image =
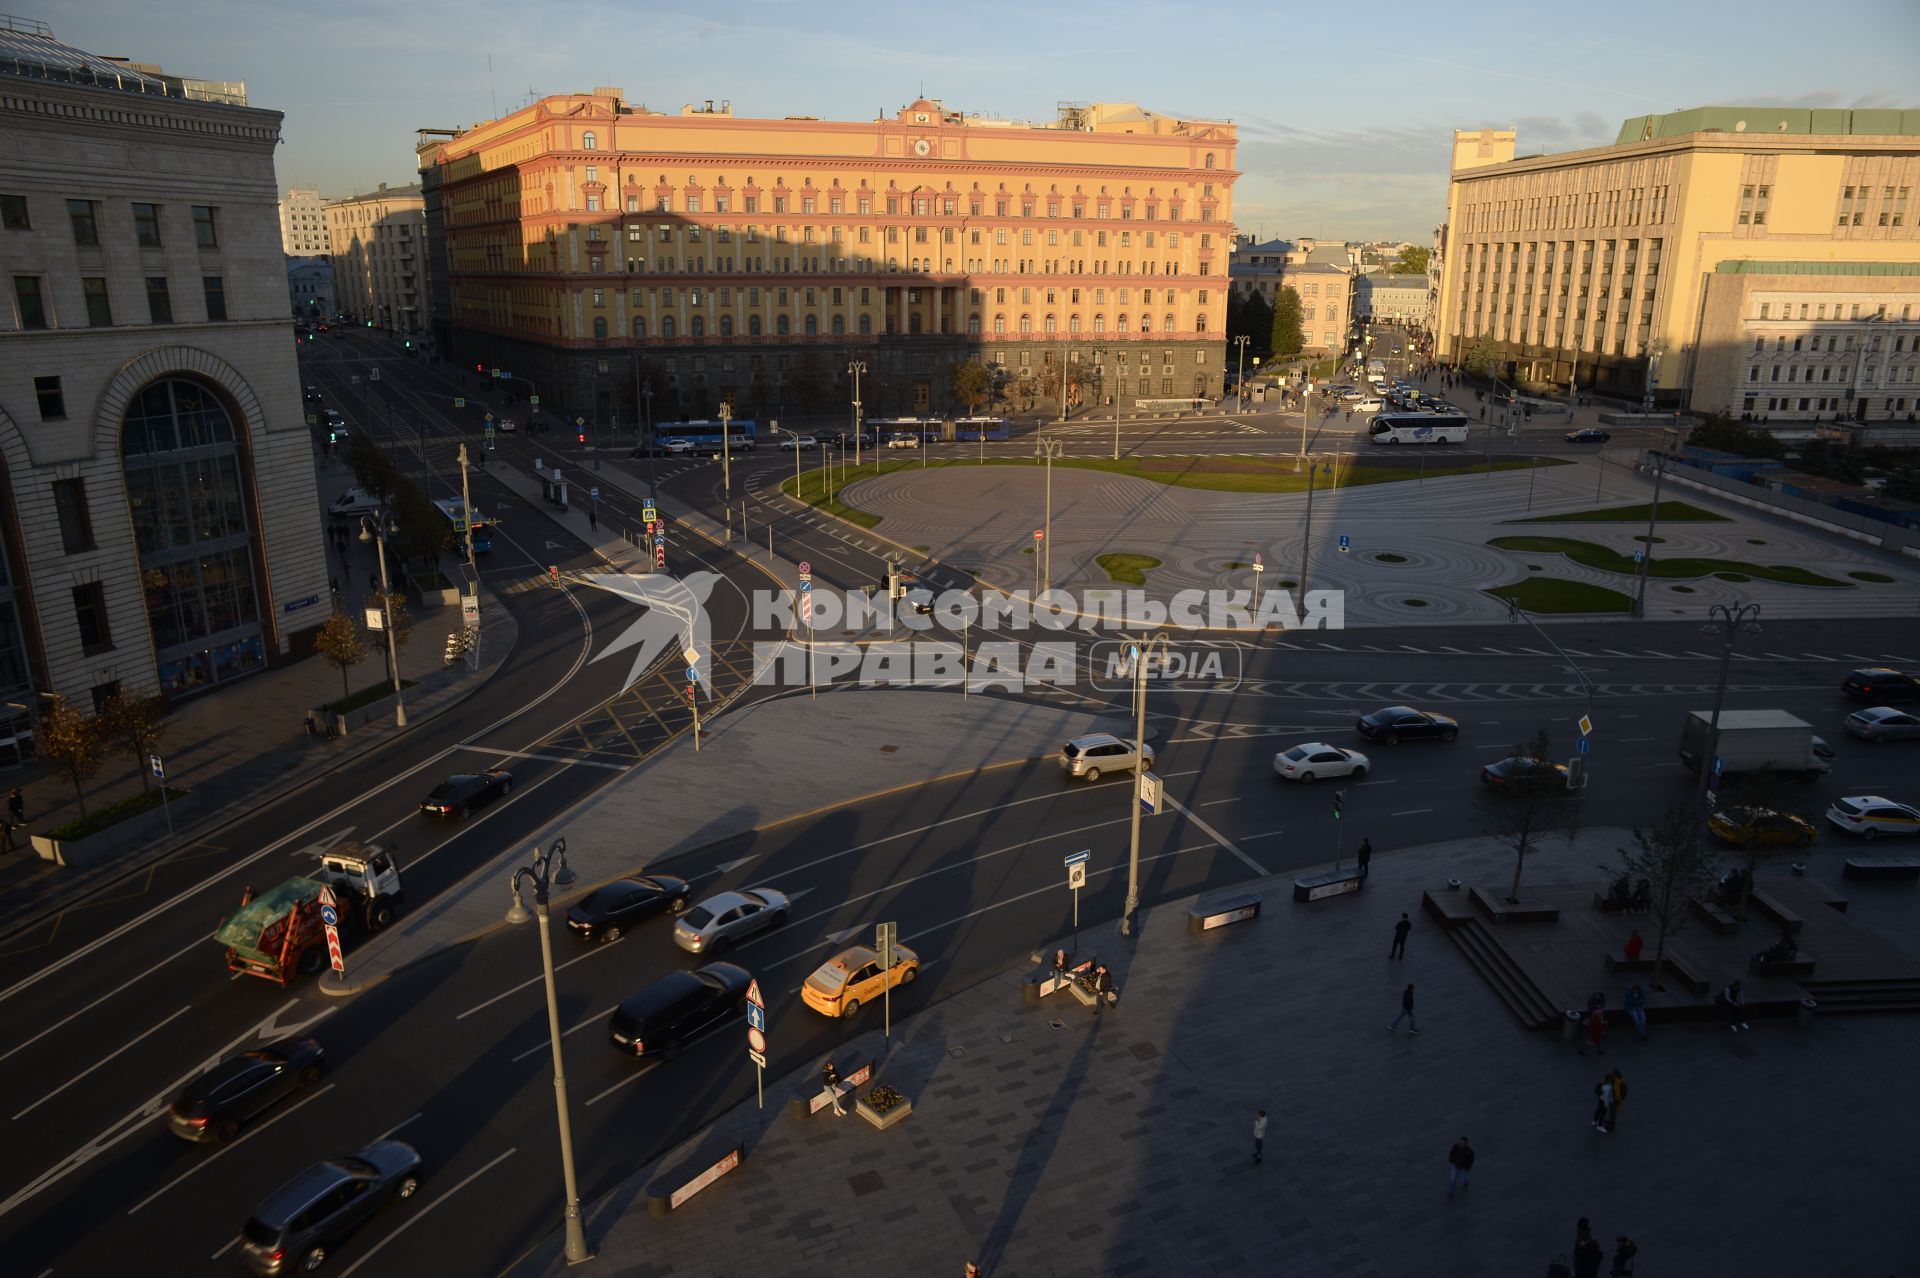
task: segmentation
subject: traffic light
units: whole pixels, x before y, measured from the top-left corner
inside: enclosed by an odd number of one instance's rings
[[[577,432],[577,439],[579,444],[584,446],[586,439],[586,434],[584,429]]]
[[[411,351],[413,343],[410,338],[404,339],[404,348]]]
[[[369,318],[366,322],[366,327],[371,328],[373,327],[373,321]]]
[[[484,363],[477,362],[475,365],[475,370],[476,374],[484,375],[485,369]]]
[[[1336,820],[1340,820],[1342,813],[1342,807],[1344,795],[1344,791],[1335,791],[1334,800],[1333,814]]]

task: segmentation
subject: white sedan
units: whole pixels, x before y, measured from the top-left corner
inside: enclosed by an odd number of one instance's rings
[[[1364,778],[1370,766],[1367,756],[1356,751],[1316,742],[1301,744],[1279,753],[1274,758],[1274,772],[1281,779],[1310,783],[1318,779],[1338,777]]]
[[[894,433],[887,438],[886,445],[887,449],[906,448],[916,448],[920,446],[920,440],[918,436],[904,433]]]

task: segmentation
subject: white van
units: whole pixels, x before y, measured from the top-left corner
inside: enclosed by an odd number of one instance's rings
[[[370,512],[381,508],[383,504],[378,498],[357,488],[351,488],[327,505],[327,514],[332,517],[348,517]]]

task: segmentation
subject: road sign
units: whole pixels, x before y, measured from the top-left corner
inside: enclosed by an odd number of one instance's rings
[[[749,1027],[764,1031],[766,1022],[765,1008],[749,1004],[747,1010]]]
[[[165,774],[162,757],[156,753],[150,753],[148,759],[149,769],[154,778],[164,780]]]
[[[365,613],[365,623],[367,630],[384,630],[383,614],[380,608],[366,608]]]
[[[882,956],[884,966],[891,966],[891,954],[897,942],[897,922],[884,922],[876,924],[876,950]]]
[[[1077,891],[1085,887],[1087,879],[1087,866],[1083,863],[1076,863],[1068,866],[1067,885],[1071,890]]]
[[[690,646],[683,651],[683,656],[689,665],[697,665],[699,658],[699,654],[696,649]]]
[[[1636,549],[1634,553],[1634,562],[1637,564],[1642,563],[1644,551],[1641,549]]]
[[[336,899],[330,887],[323,885],[319,894],[319,900],[330,960],[333,970],[340,972],[345,971],[344,958],[338,937]]]
[[[466,407],[466,401],[464,397],[455,397],[454,402],[454,407],[458,409]]]
[[[766,1039],[763,1031],[750,1025],[748,1029],[748,1040],[751,1052],[755,1054],[764,1054],[766,1050]]]
[[[811,566],[810,561],[802,560],[798,565],[798,572],[803,575],[811,575]]]
[[[1582,737],[1591,734],[1593,726],[1590,716],[1584,715],[1579,719],[1577,726]]]
[[[800,584],[800,589],[803,594],[811,594],[813,587],[811,579],[803,579]]]
[[[338,925],[338,916],[336,908],[331,905],[322,905],[320,912],[323,923],[330,928]]]
[[[486,440],[491,441],[496,438],[495,428],[491,426],[485,427],[484,436]]]
[[[1068,866],[1087,863],[1090,859],[1090,850],[1084,850],[1066,855],[1063,859],[1063,863]]]
[[[765,1056],[761,1053],[750,1049],[749,1056],[754,1064],[761,1069],[764,1069],[767,1063]]]
[[[749,1005],[764,1009],[764,1003],[757,980],[751,980],[746,994],[746,998]]]
[[[699,678],[699,673],[697,668],[689,666],[686,670],[686,678],[688,682],[697,682]]]
[[[1346,552],[1350,550],[1350,541],[1349,536],[1345,534],[1341,534],[1339,538],[1339,548],[1342,552]]]
[[[1156,815],[1162,811],[1163,797],[1163,783],[1161,778],[1150,772],[1143,771],[1139,774],[1137,795],[1143,815]]]
[[[1263,558],[1261,552],[1256,552],[1254,558],[1254,567],[1257,572],[1263,570]]]
[[[476,594],[463,594],[461,598],[462,616],[462,623],[464,628],[469,629],[477,628],[479,624],[479,603]]]
[[[650,502],[643,507],[643,522],[650,525],[658,519],[656,507]]]
[[[596,485],[590,488],[590,499],[594,501],[598,501],[600,497],[600,490]]]
[[[1589,742],[1587,737],[1583,736],[1578,739],[1577,745],[1579,754],[1584,755],[1589,754]]]
[[[1037,543],[1044,540],[1044,530],[1035,530],[1033,534],[1033,540]]]
[[[540,396],[536,394],[529,396],[529,402],[530,406],[538,406],[540,403]]]
[[[336,972],[344,973],[345,969],[344,956],[339,942],[337,930],[329,927],[327,940],[331,967]]]

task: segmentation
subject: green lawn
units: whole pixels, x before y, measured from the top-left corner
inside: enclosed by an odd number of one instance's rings
[[[1133,553],[1118,552],[1099,555],[1096,560],[1112,581],[1123,584],[1145,585],[1145,571],[1159,567],[1163,561],[1151,556]]]
[[[140,793],[67,822],[47,832],[47,837],[64,841],[78,841],[140,814],[160,807],[164,801],[181,800],[189,796],[187,790],[171,787],[157,787]]]
[[[1615,522],[1647,522],[1651,503],[1638,504],[1583,511],[1569,512],[1541,517],[1502,521],[1508,523]],[[1660,503],[1658,517],[1660,522],[1726,522],[1728,518],[1681,501],[1665,501]]]
[[[339,714],[345,714],[393,694],[391,681],[383,681],[362,689],[345,698],[336,700],[323,706],[325,710]],[[416,686],[414,681],[402,680],[401,684],[402,692]]]
[[[1664,578],[1698,578],[1720,573],[1742,574],[1779,583],[1851,589],[1850,583],[1821,575],[1796,566],[1751,564],[1739,561],[1707,558],[1662,558],[1655,556],[1648,569],[1650,576]],[[1523,536],[1493,538],[1488,544],[1506,550],[1561,554],[1586,567],[1629,575],[1637,574],[1639,570],[1632,557],[1592,542],[1566,538]]]
[[[1485,591],[1491,596],[1512,602],[1525,611],[1536,613],[1617,613],[1631,611],[1632,597],[1620,592],[1582,582],[1543,578],[1529,578]]]

